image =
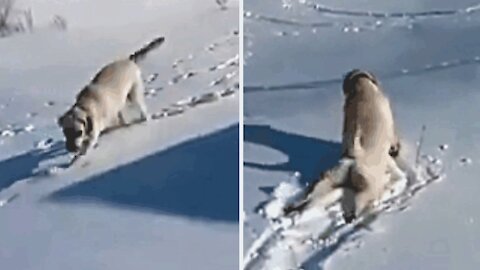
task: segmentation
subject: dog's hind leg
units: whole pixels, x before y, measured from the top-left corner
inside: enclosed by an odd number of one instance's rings
[[[293,204],[289,205],[284,208],[284,215],[288,215],[293,212],[302,212],[306,207],[310,208],[314,206],[322,205],[323,201],[323,197],[334,189],[332,180],[328,176],[324,175],[318,182],[313,185],[307,193],[305,198],[300,201]]]
[[[344,217],[347,223],[350,223],[353,219],[357,218],[362,215],[369,212],[373,209],[373,205],[375,201],[376,195],[373,189],[374,188],[369,187],[359,192],[356,192],[353,204],[354,204],[354,209],[351,209],[351,210],[344,213]]]
[[[139,77],[136,81],[132,87],[128,96],[129,101],[131,102],[139,108],[141,115],[141,120],[144,121],[148,121],[149,117],[146,104],[145,102],[144,93],[144,87],[143,82],[140,76]]]

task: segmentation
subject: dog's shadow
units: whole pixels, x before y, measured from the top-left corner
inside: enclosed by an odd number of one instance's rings
[[[65,148],[65,142],[60,140],[54,142],[48,147],[45,149],[39,149],[35,148],[24,153],[0,161],[0,190],[7,188],[16,182],[25,179],[37,176],[40,176],[45,172],[37,170],[42,162],[50,159],[54,159],[60,156],[68,154]],[[136,120],[122,126],[114,126],[102,132],[102,136],[107,135],[123,128],[127,128],[145,122],[140,120]],[[63,168],[67,168],[71,163],[68,162],[58,165]]]
[[[245,125],[244,130],[244,141],[257,144],[263,145],[281,152],[288,156],[288,161],[278,164],[271,165],[249,162],[244,162],[244,166],[262,170],[292,172],[300,172],[302,176],[300,180],[302,184],[307,184],[317,179],[322,172],[334,166],[339,160],[341,153],[341,147],[340,143],[320,139],[286,132],[274,129],[267,125]]]
[[[67,153],[64,147],[64,142],[58,141],[52,144],[51,146],[46,149],[34,149],[10,158],[0,161],[0,190],[7,188],[16,182],[25,179],[35,176],[39,173],[35,170],[39,168],[41,162],[48,159],[52,159]]]
[[[238,222],[239,193],[238,184],[239,167],[238,158],[239,154],[238,125],[231,127],[206,136],[193,139],[131,163],[92,177],[55,192],[47,196],[44,201],[52,203],[101,203],[115,207],[153,213],[186,217],[191,219],[233,223]]]

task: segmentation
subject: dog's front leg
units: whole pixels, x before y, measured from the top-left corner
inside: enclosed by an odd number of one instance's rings
[[[95,133],[92,133],[84,142],[79,152],[75,154],[71,161],[70,160],[70,165],[72,165],[80,159],[81,157],[86,155],[86,153],[98,143],[98,139],[99,135],[98,133],[95,137]]]
[[[91,137],[89,141],[88,148],[87,146],[87,150],[94,148],[98,146],[98,141],[100,134],[100,132],[94,132]]]
[[[99,130],[94,128],[91,133],[90,135],[89,133],[88,139],[86,139],[82,146],[82,148],[80,151],[80,155],[84,155],[91,149],[97,146],[100,134]]]

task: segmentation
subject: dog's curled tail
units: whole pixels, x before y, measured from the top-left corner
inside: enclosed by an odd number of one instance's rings
[[[130,60],[136,63],[142,60],[146,57],[147,53],[154,49],[155,49],[161,45],[165,40],[165,38],[163,37],[158,37],[147,44],[143,47],[132,54],[129,57]]]

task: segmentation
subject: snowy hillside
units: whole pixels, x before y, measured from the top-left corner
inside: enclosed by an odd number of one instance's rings
[[[229,1],[224,11],[213,1],[119,1],[115,0],[93,1],[40,1],[18,0],[18,7],[31,8],[35,20],[33,33],[17,33],[0,40],[0,269],[234,269],[238,267],[238,45],[238,1]],[[62,134],[55,121],[74,101],[74,97],[100,68],[113,60],[127,56],[157,36],[165,36],[166,43],[150,54],[141,65],[146,82],[147,104],[151,113],[158,116],[158,120],[114,131],[102,137],[98,148],[72,167],[62,170],[68,158],[64,150]],[[68,27],[64,32],[50,27],[54,15],[65,17]]]
[[[351,1],[259,1],[247,0],[245,4],[245,127],[244,211],[246,216],[244,240],[245,269],[477,269],[479,264],[480,237],[479,186],[477,179],[480,166],[480,126],[478,122],[480,94],[480,51],[479,45],[480,11],[473,0],[451,1],[381,1],[373,0]],[[409,149],[410,165],[414,164],[416,144],[420,137],[422,126],[426,125],[420,168],[426,171],[436,167],[441,169],[437,177],[420,179],[411,185],[370,224],[356,228],[340,225],[318,239],[309,239],[305,236],[302,247],[291,245],[297,236],[285,233],[284,225],[262,217],[267,202],[275,202],[274,196],[292,192],[312,181],[323,171],[337,164],[340,152],[343,97],[341,91],[342,75],[353,68],[364,68],[377,74],[391,101],[402,139]],[[329,224],[331,217],[325,216],[304,226],[303,233],[313,235]]]

